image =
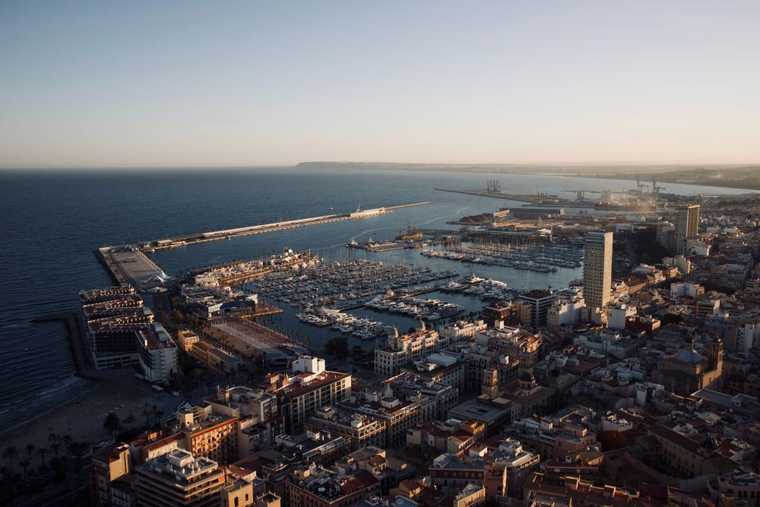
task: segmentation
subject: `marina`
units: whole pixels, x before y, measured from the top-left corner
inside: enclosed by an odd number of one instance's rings
[[[481,278],[475,275],[469,277],[458,281],[453,280],[439,290],[444,293],[461,294],[477,297],[482,300],[509,300],[518,292],[510,288],[506,282],[485,278]]]
[[[317,308],[309,307],[302,312],[295,315],[302,322],[319,327],[327,327],[345,334],[350,334],[363,340],[371,340],[386,334],[387,328],[383,323],[364,318],[358,317],[339,310],[322,307]]]
[[[295,252],[291,249],[285,249],[282,254],[278,254],[259,259],[221,264],[193,276],[194,284],[204,288],[218,288],[239,285],[267,275],[274,272],[303,269],[317,265],[321,260],[309,252]]]
[[[545,244],[528,247],[517,247],[495,243],[470,243],[464,242],[456,245],[440,245],[423,249],[420,254],[427,257],[442,258],[467,263],[499,266],[542,273],[549,273],[556,272],[558,268],[578,269],[582,264],[583,250],[577,245],[568,243],[562,244]]]
[[[417,286],[454,277],[456,273],[450,271],[434,272],[431,268],[388,264],[381,262],[359,259],[344,261],[337,261],[307,268],[297,273],[274,273],[246,285],[247,289],[267,299],[295,307],[320,306],[341,309],[346,309],[363,305],[368,299],[391,290]]]
[[[396,296],[391,290],[386,294],[377,296],[366,303],[365,306],[374,310],[385,312],[397,313],[414,318],[430,321],[435,321],[445,318],[450,318],[462,313],[463,308],[456,304],[443,301],[436,299],[429,299],[419,298],[409,295]]]
[[[411,242],[393,241],[388,241],[376,242],[370,238],[367,242],[362,243],[352,240],[346,245],[349,248],[364,250],[372,252],[380,252],[392,250],[396,250],[406,248],[415,248],[415,243]]]
[[[531,271],[539,273],[547,273],[556,272],[557,268],[555,267],[537,263],[531,260],[525,261],[518,261],[507,259],[498,258],[483,254],[481,255],[470,253],[439,249],[429,249],[421,251],[421,255],[428,257],[439,258],[467,263],[489,265]]]

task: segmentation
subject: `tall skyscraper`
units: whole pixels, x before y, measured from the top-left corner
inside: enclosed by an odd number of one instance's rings
[[[686,253],[687,240],[697,238],[700,219],[700,205],[690,204],[677,208],[675,224],[676,253],[681,254]]]
[[[613,233],[609,232],[592,232],[586,234],[585,243],[584,276],[584,297],[588,308],[604,308],[608,303],[611,297],[612,281]]]

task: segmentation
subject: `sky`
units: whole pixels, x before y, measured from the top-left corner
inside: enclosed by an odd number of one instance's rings
[[[0,4],[0,167],[88,167],[280,165],[315,160],[441,163],[527,163],[578,164],[637,163],[735,164],[760,163],[760,7],[759,1],[489,1],[466,2],[432,1],[199,1],[177,0],[113,2],[2,0]]]

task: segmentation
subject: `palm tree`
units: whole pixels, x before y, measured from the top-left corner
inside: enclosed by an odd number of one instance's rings
[[[32,443],[28,443],[25,448],[27,453],[27,457],[30,459],[35,450],[36,446]]]
[[[15,446],[12,445],[5,448],[3,452],[3,456],[9,463],[12,467],[15,461],[18,456],[18,451]]]
[[[59,449],[59,436],[51,430],[49,433],[48,438],[48,442],[51,449],[52,449],[56,456],[58,455]]]
[[[48,451],[48,449],[43,447],[41,447],[37,449],[37,453],[40,459],[40,466],[44,466],[46,461],[45,458]]]
[[[151,425],[155,425],[159,423],[162,413],[156,404],[149,407],[146,407],[147,415],[149,419]]]
[[[151,425],[150,420],[151,414],[151,410],[147,402],[145,402],[142,413],[145,417],[145,426],[149,426]]]
[[[157,423],[160,423],[163,415],[163,411],[157,406],[154,405],[153,409],[154,415],[156,418]]]
[[[117,414],[114,412],[109,412],[106,417],[104,423],[104,428],[110,433],[113,440],[115,441],[116,437],[116,433],[120,430],[121,424]]]
[[[61,439],[63,443],[65,451],[68,453],[72,452],[71,451],[72,438],[69,434],[65,434]]]
[[[23,479],[26,480],[27,474],[27,469],[31,462],[27,459],[23,459],[21,460],[20,460],[19,464],[22,468],[23,472]]]

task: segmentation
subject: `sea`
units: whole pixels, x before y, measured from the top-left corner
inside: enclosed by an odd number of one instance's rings
[[[483,189],[488,179],[498,180],[504,193],[554,193],[572,198],[576,189],[621,191],[635,187],[633,181],[526,174],[494,174],[341,168],[304,168],[108,170],[0,170],[0,228],[3,237],[0,252],[0,428],[63,403],[77,396],[87,382],[76,377],[66,332],[61,321],[37,322],[43,318],[77,310],[78,291],[111,285],[113,281],[93,253],[98,247],[319,215],[423,201],[433,203],[362,220],[338,222],[202,244],[153,254],[153,259],[171,276],[196,267],[278,253],[284,248],[309,249],[331,261],[361,256],[384,262],[416,264],[499,279],[518,289],[565,286],[582,275],[578,269],[561,269],[554,273],[539,273],[426,258],[411,250],[374,253],[350,251],[344,246],[352,239],[359,241],[391,239],[407,227],[454,228],[446,222],[465,216],[522,204],[508,201],[438,191],[434,188]],[[318,349],[327,338],[326,331],[300,324],[289,312],[271,320],[271,325]],[[666,192],[710,195],[747,192],[736,189],[667,184]],[[415,324],[407,318],[369,312],[363,314],[399,327]],[[469,308],[474,303],[466,298],[435,294]]]

